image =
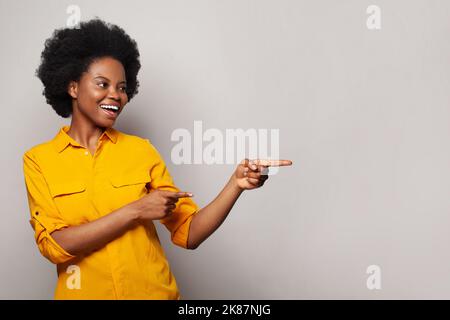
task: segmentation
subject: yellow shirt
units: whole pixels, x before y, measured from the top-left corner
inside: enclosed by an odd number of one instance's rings
[[[144,196],[151,189],[178,191],[159,153],[147,139],[125,134],[112,128],[107,129],[100,137],[94,156],[67,134],[69,126],[63,126],[53,140],[33,147],[24,154],[24,174],[31,217],[30,222],[35,232],[35,239],[40,252],[53,263],[57,264],[58,281],[55,291],[55,299],[180,299],[176,281],[171,271],[153,223],[146,226],[140,225],[112,241],[102,248],[86,256],[74,256],[65,251],[50,235],[53,231],[90,222],[108,214],[117,209]],[[172,215],[160,220],[171,233],[172,242],[186,249],[190,223],[198,208],[191,198],[181,198]]]

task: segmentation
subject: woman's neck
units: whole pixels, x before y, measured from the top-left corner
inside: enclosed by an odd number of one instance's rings
[[[105,128],[101,128],[96,126],[92,124],[85,123],[81,123],[76,121],[72,118],[69,130],[68,129],[67,134],[81,145],[85,147],[90,149],[95,148],[99,138],[105,130]]]

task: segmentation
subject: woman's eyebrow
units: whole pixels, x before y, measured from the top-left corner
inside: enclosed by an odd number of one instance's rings
[[[100,78],[104,79],[108,81],[110,81],[108,78],[100,75],[93,78],[95,79]],[[118,84],[125,83],[127,82],[124,80],[118,82],[120,83]]]

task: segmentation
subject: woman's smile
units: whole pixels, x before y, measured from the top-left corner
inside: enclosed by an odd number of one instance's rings
[[[103,103],[105,104],[100,104],[99,107],[109,118],[116,119],[116,118],[120,112],[120,106],[116,103]]]

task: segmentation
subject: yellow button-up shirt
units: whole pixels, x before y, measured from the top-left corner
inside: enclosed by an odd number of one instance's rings
[[[109,128],[100,136],[94,156],[67,134],[69,126],[64,126],[51,141],[33,147],[24,154],[24,174],[31,217],[30,222],[35,232],[35,239],[41,254],[57,265],[58,280],[55,292],[55,299],[180,299],[178,288],[159,240],[154,224],[140,225],[112,241],[102,248],[85,256],[74,256],[67,252],[52,238],[51,233],[60,229],[93,221],[144,196],[152,189],[178,191],[159,153],[148,140]],[[186,248],[190,223],[199,208],[190,198],[180,198],[171,216],[160,220],[171,233],[171,240],[178,246]]]

